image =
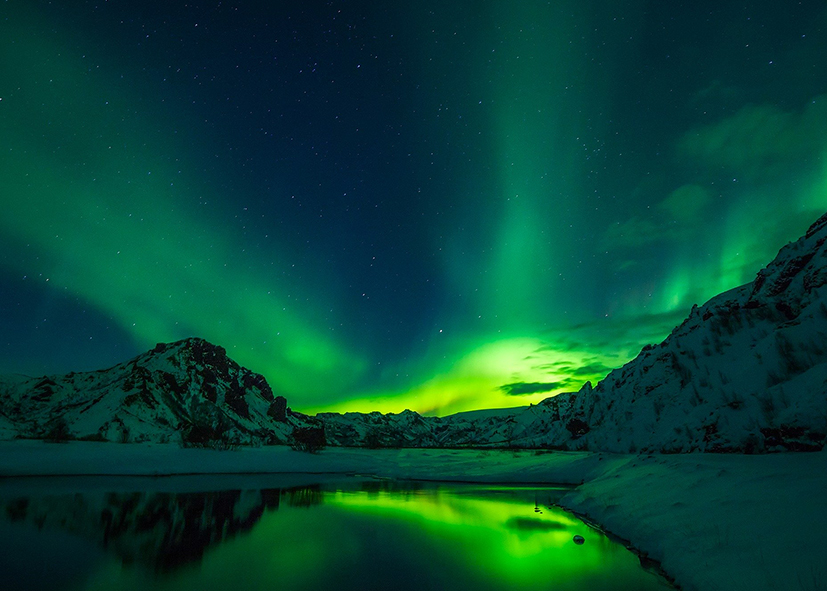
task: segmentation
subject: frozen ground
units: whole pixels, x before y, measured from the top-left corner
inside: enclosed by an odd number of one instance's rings
[[[231,452],[185,449],[173,445],[90,443],[52,444],[28,441],[0,442],[0,472],[1,476],[68,475],[81,474],[126,475],[212,474],[209,481],[221,486],[232,486],[232,477],[216,475],[250,473],[290,473],[294,483],[318,481],[316,474],[356,474],[409,479],[517,483],[564,483],[580,485],[562,499],[563,506],[589,517],[657,561],[686,590],[827,590],[827,539],[827,506],[827,452],[774,454],[749,456],[732,454],[624,455],[577,452],[550,453],[458,450],[389,450],[329,449],[315,455],[294,452],[283,447],[257,448]],[[0,487],[20,486],[21,478],[0,478]]]

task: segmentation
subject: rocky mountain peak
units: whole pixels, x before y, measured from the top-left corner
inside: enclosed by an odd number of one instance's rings
[[[809,227],[805,235],[805,238],[809,238],[827,227],[827,213],[825,213]]]
[[[783,247],[773,261],[761,270],[753,282],[721,294],[692,309],[686,320],[661,343],[645,347],[635,359],[611,373],[593,389],[551,398],[546,405],[559,420],[545,438],[565,447],[622,451],[743,451],[821,449],[827,436],[827,331],[827,215],[823,215],[800,239]],[[582,427],[574,431],[562,427],[575,424]]]
[[[249,391],[272,403],[274,398],[273,392],[263,376],[247,370],[230,358],[224,348],[213,344],[201,338],[193,337],[170,343],[159,343],[147,353],[142,354],[125,364],[133,374],[144,375],[148,372],[159,374],[164,382],[170,384],[174,382],[182,387],[187,383],[196,383],[206,398],[214,401],[217,390],[222,388],[230,391],[234,398],[244,397]]]
[[[186,365],[212,366],[218,368],[227,367],[237,364],[228,358],[226,351],[223,347],[215,345],[202,338],[192,337],[170,343],[159,343],[145,355],[159,355],[167,358],[174,357],[187,362]]]
[[[200,338],[189,338],[171,343],[159,343],[152,349],[126,362],[104,370],[28,379],[7,387],[7,395],[0,400],[0,413],[13,418],[18,432],[27,437],[43,437],[59,426],[70,436],[122,441],[160,440],[186,438],[190,433],[224,434],[236,441],[245,437],[269,440],[280,435],[272,433],[273,418],[268,413],[275,403],[273,392],[263,376],[245,369],[228,357],[225,349]]]
[[[772,303],[778,309],[785,312],[792,319],[797,316],[801,308],[809,303],[812,291],[827,283],[825,259],[827,252],[824,245],[827,238],[827,214],[811,225],[804,237],[784,247],[773,261],[758,273],[749,298],[751,304]]]

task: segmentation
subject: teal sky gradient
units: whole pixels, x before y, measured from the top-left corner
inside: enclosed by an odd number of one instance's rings
[[[160,342],[198,335],[227,348],[231,357],[263,375],[298,410],[414,410],[438,414],[475,408],[527,404],[598,379],[665,335],[698,302],[743,283],[827,209],[827,70],[827,7],[813,0],[782,7],[773,2],[705,2],[682,8],[642,0],[608,8],[598,1],[421,3],[399,6],[366,2],[295,3],[61,3],[9,1],[0,6],[0,206],[0,371],[37,374],[96,369],[122,361]]]

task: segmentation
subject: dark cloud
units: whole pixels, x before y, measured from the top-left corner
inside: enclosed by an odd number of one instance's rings
[[[596,374],[605,374],[615,368],[611,366],[608,366],[596,359],[592,358],[582,363],[577,363],[570,360],[565,360],[535,365],[535,369],[574,376],[592,376]]]
[[[549,363],[546,363],[533,366],[535,369],[542,370],[549,372],[568,373],[575,367],[571,363],[567,362],[553,362]]]
[[[514,396],[518,396],[527,395],[544,392],[549,392],[553,390],[565,387],[570,383],[570,380],[562,380],[564,381],[546,382],[516,382],[500,386],[499,389],[509,395]]]
[[[604,375],[611,371],[613,368],[599,362],[594,362],[576,367],[569,371],[573,376],[592,376],[598,374]]]
[[[591,322],[575,325],[567,328],[567,341],[559,346],[560,351],[573,350],[616,349],[621,348],[628,349],[633,353],[637,353],[643,343],[659,343],[672,329],[686,318],[690,310],[688,305],[686,308],[659,313],[650,313],[646,312],[625,317],[617,317],[608,322],[603,319]]]

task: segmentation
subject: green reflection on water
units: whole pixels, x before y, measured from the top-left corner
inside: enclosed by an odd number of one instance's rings
[[[56,496],[27,501],[23,510],[19,499],[5,504],[7,516],[15,506],[17,520],[62,527],[85,537],[101,539],[93,530],[107,512],[105,542],[108,554],[90,567],[80,584],[55,583],[53,589],[68,588],[79,591],[159,589],[180,591],[218,589],[268,590],[351,589],[475,589],[553,589],[557,590],[666,589],[664,581],[641,569],[637,557],[569,514],[549,505],[561,491],[555,489],[449,485],[436,487],[373,481],[352,485],[241,492],[169,494],[145,493]],[[200,547],[187,560],[171,559],[169,554],[182,552],[180,540]],[[586,538],[582,546],[572,542],[575,534]]]
[[[637,568],[631,555],[569,514],[555,507],[542,506],[539,512],[525,494],[493,494],[480,490],[476,494],[454,489],[436,489],[405,495],[389,492],[373,494],[337,492],[325,501],[332,505],[358,511],[377,518],[407,522],[413,529],[420,528],[428,533],[442,552],[450,553],[457,566],[482,571],[511,588],[518,586],[529,587],[549,580],[566,581],[598,569],[609,560],[614,561],[621,550],[630,560],[630,567]],[[572,540],[577,534],[590,541],[579,547]],[[541,498],[543,493],[535,491]]]

